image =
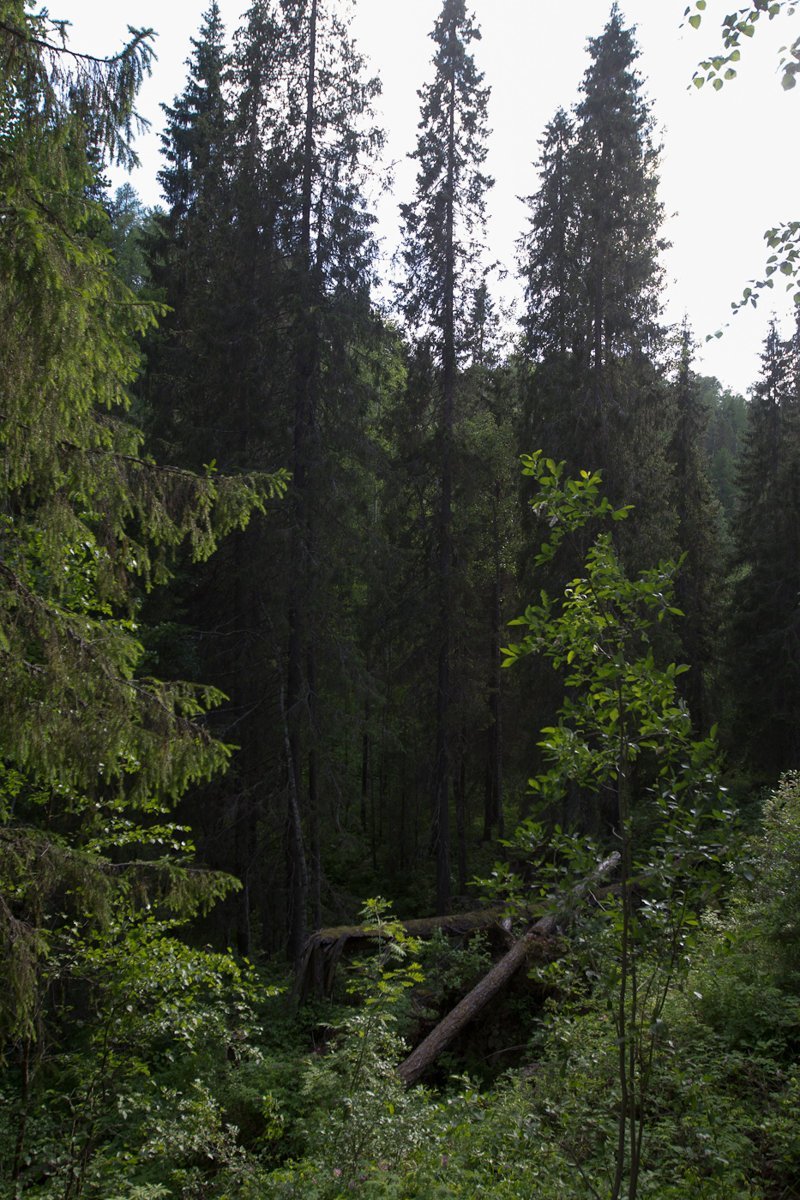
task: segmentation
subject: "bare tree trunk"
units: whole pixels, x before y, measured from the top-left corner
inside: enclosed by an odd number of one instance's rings
[[[311,0],[303,157],[301,236],[302,275],[299,308],[296,321],[293,451],[294,523],[292,534],[292,576],[289,612],[287,715],[290,728],[288,755],[290,760],[289,859],[290,913],[289,950],[296,965],[306,939],[309,878],[303,842],[303,806],[301,801],[303,782],[301,722],[309,733],[310,788],[317,787],[314,757],[317,733],[310,720],[311,690],[308,685],[303,703],[303,663],[314,662],[314,647],[308,645],[308,613],[312,606],[312,574],[314,569],[311,557],[313,506],[311,499],[316,413],[316,334],[311,291],[311,229],[316,77],[316,44],[317,0]],[[316,804],[315,796],[308,803]]]
[[[466,776],[466,731],[462,731],[462,735],[459,758],[458,774],[454,790],[456,817],[458,891],[460,896],[465,896],[467,891],[467,847]]]
[[[435,754],[433,788],[434,843],[436,859],[436,896],[437,912],[444,915],[449,909],[451,893],[450,874],[450,827],[449,823],[451,687],[453,520],[452,508],[454,417],[456,379],[455,316],[455,80],[451,77],[449,93],[446,217],[446,256],[443,305],[441,456],[439,536],[439,632]]]
[[[500,641],[501,637],[501,574],[498,513],[500,494],[500,483],[496,481],[492,506],[493,571],[490,616],[489,663],[489,679],[488,696],[489,718],[483,840],[490,840],[494,828],[502,838],[504,832],[502,754]]]
[[[369,731],[370,721],[370,706],[369,695],[364,700],[364,708],[362,742],[361,772],[360,820],[362,832],[367,832],[367,810],[370,785],[371,756],[370,735]]]

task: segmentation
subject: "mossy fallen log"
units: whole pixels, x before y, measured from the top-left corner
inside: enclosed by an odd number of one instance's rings
[[[309,937],[303,952],[295,983],[295,993],[301,1001],[311,993],[330,995],[333,989],[337,967],[345,948],[354,943],[366,943],[377,938],[382,932],[376,927],[365,925],[344,925],[318,930]],[[414,919],[401,922],[403,927],[410,936],[424,940],[430,939],[439,931],[452,937],[467,936],[476,932],[494,930],[507,943],[510,939],[501,909],[485,909],[462,913]]]

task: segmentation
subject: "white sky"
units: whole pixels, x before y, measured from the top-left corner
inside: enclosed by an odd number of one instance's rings
[[[783,93],[777,73],[777,48],[798,35],[789,17],[762,26],[753,40],[744,42],[739,78],[717,92],[690,86],[695,62],[720,49],[719,26],[732,0],[710,0],[700,32],[679,29],[686,0],[622,0],[620,7],[628,23],[638,26],[639,65],[662,137],[661,195],[668,217],[665,233],[673,245],[666,257],[666,320],[678,322],[687,314],[700,344],[696,368],[743,392],[757,379],[759,355],[769,316],[775,310],[789,332],[792,304],[779,287],[753,311],[739,312],[722,339],[705,344],[702,339],[729,320],[729,306],[750,278],[762,276],[766,252],[762,233],[768,227],[800,216],[800,170],[796,151],[799,90]],[[587,63],[586,38],[600,33],[608,17],[611,0],[471,0],[483,37],[474,47],[476,61],[491,88],[489,169],[496,181],[490,197],[490,255],[514,271],[514,242],[524,228],[527,212],[517,198],[534,192],[538,138],[558,106],[570,107]],[[393,192],[379,200],[380,231],[389,250],[397,243],[397,203],[411,198],[415,167],[404,159],[414,147],[418,117],[417,89],[429,78],[433,46],[428,37],[442,0],[358,0],[353,28],[360,47],[384,85],[378,112],[387,131],[386,162],[397,162]],[[195,36],[208,0],[49,0],[50,15],[72,21],[72,47],[96,54],[111,54],[125,37],[127,24],[155,28],[158,60],[140,95],[139,110],[153,125],[137,146],[143,164],[132,180],[146,204],[158,203],[160,105],[183,90],[190,37]],[[219,0],[229,34],[235,29],[248,0]]]

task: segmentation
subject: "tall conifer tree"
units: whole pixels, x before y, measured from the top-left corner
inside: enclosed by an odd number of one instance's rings
[[[212,460],[232,466],[230,439],[224,432],[230,422],[219,399],[220,384],[231,375],[226,340],[224,269],[231,254],[229,235],[232,211],[229,181],[230,151],[230,118],[223,88],[227,62],[224,27],[216,0],[204,15],[198,37],[192,39],[186,87],[171,105],[163,105],[167,123],[161,139],[165,163],[158,176],[167,209],[156,213],[156,229],[149,246],[152,277],[172,309],[150,353],[150,391],[155,409],[153,427],[166,455],[197,468]]]
[[[191,327],[198,354],[174,357],[178,403],[188,440],[202,460],[240,469],[283,461],[293,473],[287,526],[258,525],[231,545],[225,566],[202,586],[200,622],[215,659],[215,677],[230,695],[230,727],[241,746],[221,805],[227,837],[217,830],[217,848],[234,839],[233,862],[249,883],[240,942],[249,945],[252,914],[270,946],[287,931],[292,957],[299,956],[309,918],[319,921],[322,880],[320,806],[337,757],[325,719],[327,696],[337,696],[327,711],[339,712],[349,686],[338,666],[353,657],[333,650],[342,633],[344,560],[356,571],[354,549],[342,553],[341,527],[350,521],[367,394],[357,349],[373,328],[369,296],[373,247],[364,193],[369,157],[381,142],[369,110],[378,85],[367,79],[340,8],[326,0],[256,0],[243,17],[227,74],[216,7],[207,15],[185,94],[171,109],[164,178],[172,204],[167,220],[194,228],[206,276],[181,299],[181,272],[193,269],[180,251],[168,273],[183,311],[174,319],[177,352]],[[207,213],[197,188],[189,195],[187,218],[177,163],[202,144],[208,124],[222,131],[222,194],[216,211]],[[284,872],[266,849],[284,844]],[[217,176],[210,161],[198,171],[214,187]],[[279,873],[286,886],[267,887]],[[220,115],[212,123],[206,114],[209,105]]]
[[[405,315],[413,329],[431,344],[437,397],[438,479],[436,548],[437,602],[437,643],[436,726],[432,781],[432,805],[436,869],[437,910],[446,912],[450,901],[450,841],[449,822],[452,726],[453,574],[454,543],[453,518],[454,446],[460,361],[465,353],[468,306],[474,293],[484,218],[484,198],[491,181],[484,170],[488,90],[468,48],[481,34],[467,13],[464,0],[446,0],[431,36],[436,46],[433,81],[421,90],[421,117],[415,158],[418,164],[417,191],[412,202],[401,207],[404,224],[403,256],[406,272],[402,296]]]
[[[739,475],[740,503],[734,520],[735,570],[732,588],[729,653],[729,683],[735,716],[734,745],[748,767],[764,782],[773,782],[783,770],[796,767],[800,753],[800,487],[800,322],[792,339],[783,341],[774,322],[766,339],[760,379],[754,388],[748,408],[748,422]]]
[[[722,595],[724,528],[721,506],[713,493],[706,442],[711,412],[703,394],[702,381],[692,370],[692,337],[685,324],[681,332],[678,372],[674,385],[676,423],[671,448],[671,459],[674,465],[675,495],[678,520],[677,538],[684,560],[676,582],[676,599],[685,616],[678,629],[683,649],[683,659],[691,669],[680,679],[696,731],[708,729],[715,716],[711,675],[719,662],[718,633],[722,618]]]
[[[228,749],[211,737],[202,716],[219,697],[213,688],[151,676],[139,636],[139,596],[169,574],[170,552],[184,544],[193,558],[208,558],[219,532],[244,523],[261,499],[249,480],[200,477],[185,470],[158,467],[142,453],[142,433],[129,421],[130,388],[141,364],[137,343],[155,312],[130,291],[109,262],[105,214],[94,199],[100,167],[96,151],[129,162],[134,97],[150,56],[148,31],[138,31],[121,54],[103,61],[68,53],[47,14],[31,15],[22,0],[0,0],[0,190],[4,202],[0,228],[0,842],[0,1031],[19,1103],[10,1174],[15,1195],[39,1183],[24,1177],[31,1158],[26,1134],[36,1112],[48,1110],[46,1145],[59,1147],[37,1167],[63,1195],[77,1195],[97,1145],[98,1111],[110,1099],[111,1061],[125,1052],[102,978],[120,965],[150,982],[163,966],[158,921],[194,913],[233,883],[199,871],[187,861],[185,836],[164,817],[181,793],[227,763]],[[97,1085],[71,1068],[64,1144],[59,1144],[58,1097],[36,1070],[63,1048],[65,1011],[75,1035],[75,1017],[64,995],[80,996],[82,1051],[102,1047],[102,1076]]]
[[[664,343],[660,319],[662,271],[659,262],[663,208],[657,196],[659,149],[653,138],[653,119],[636,66],[638,52],[633,31],[625,28],[616,4],[601,36],[589,40],[590,63],[585,73],[572,123],[560,112],[548,128],[542,144],[540,191],[531,199],[530,231],[521,248],[528,308],[524,323],[528,353],[536,367],[526,408],[530,430],[553,440],[542,447],[549,455],[567,459],[573,469],[601,466],[610,496],[637,505],[627,553],[641,563],[671,549],[675,522],[671,510],[667,447],[673,429],[669,398],[659,379],[659,359]]]
[[[529,199],[530,225],[528,236],[520,241],[522,271],[525,288],[525,309],[522,320],[527,353],[539,362],[565,358],[574,348],[576,340],[575,324],[580,290],[576,269],[579,252],[579,199],[575,178],[575,123],[563,109],[559,109],[544,131],[537,164],[540,182],[537,194]]]

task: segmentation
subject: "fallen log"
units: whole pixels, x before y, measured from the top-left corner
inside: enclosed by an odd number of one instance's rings
[[[595,872],[571,891],[557,911],[549,913],[537,920],[483,978],[442,1020],[398,1068],[398,1075],[407,1086],[413,1084],[463,1028],[474,1019],[520,967],[537,944],[542,948],[554,938],[565,919],[580,903],[598,881],[610,873],[619,864],[620,856],[616,852],[599,864]]]
[[[295,983],[295,993],[302,998],[312,991],[321,991],[328,996],[332,991],[337,967],[347,943],[374,940],[383,934],[378,927],[363,925],[348,925],[322,929],[311,934],[305,945]],[[508,937],[500,909],[486,909],[451,915],[413,919],[401,922],[406,932],[414,938],[429,939],[440,931],[452,936],[462,936],[484,930],[498,930],[504,938]]]

